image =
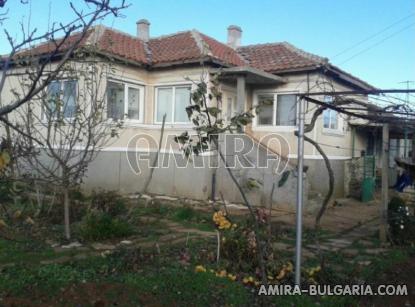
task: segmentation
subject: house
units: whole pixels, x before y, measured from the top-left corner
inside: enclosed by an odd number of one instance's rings
[[[149,173],[148,163],[132,166],[142,148],[131,143],[135,136],[145,133],[159,139],[163,114],[167,113],[164,144],[161,155],[169,161],[183,154],[170,137],[192,128],[184,109],[189,103],[192,86],[203,76],[207,82],[215,73],[220,72],[220,86],[223,93],[221,109],[223,118],[228,121],[234,114],[262,104],[253,122],[245,130],[245,138],[260,155],[245,155],[254,167],[238,169],[235,173],[240,181],[256,178],[264,184],[259,190],[251,193],[258,203],[268,202],[273,185],[281,176],[282,170],[289,169],[292,175],[287,183],[272,196],[274,203],[295,204],[295,170],[297,155],[297,139],[294,135],[298,119],[296,94],[310,92],[356,90],[364,91],[376,89],[369,84],[331,64],[328,59],[304,51],[286,42],[242,46],[242,29],[237,26],[228,26],[227,43],[221,42],[195,29],[157,37],[150,37],[150,23],[146,20],[138,20],[136,36],[99,25],[91,29],[79,48],[94,45],[103,62],[111,58],[115,69],[106,75],[107,108],[106,113],[109,119],[124,119],[124,124],[119,138],[103,150],[89,168],[85,182],[85,188],[115,189],[127,193],[140,192]],[[240,201],[237,191],[224,169],[199,168],[196,163],[181,168],[173,163],[167,167],[156,169],[149,189],[152,193],[204,199],[222,194],[230,201]],[[344,196],[344,185],[345,161],[365,154],[370,146],[366,131],[362,132],[346,117],[331,110],[326,110],[316,123],[314,130],[307,135],[322,146],[329,158],[335,174],[335,196]],[[306,194],[325,194],[328,186],[327,172],[322,159],[314,147],[306,142],[305,147],[306,183]],[[274,155],[274,162],[279,165],[279,171],[275,172],[263,167],[255,167],[268,154]],[[30,49],[31,54],[48,53],[48,43]],[[65,81],[50,84],[58,89],[77,86]],[[306,123],[317,106],[306,103]],[[7,102],[10,98],[11,84],[8,91],[4,90],[1,98]],[[359,96],[355,98],[368,105],[367,96]],[[276,142],[265,142],[268,135],[278,138]],[[329,103],[332,97],[316,97]],[[154,157],[155,148],[151,148],[149,156]],[[67,99],[74,104],[76,99]],[[69,96],[74,92],[68,89]]]

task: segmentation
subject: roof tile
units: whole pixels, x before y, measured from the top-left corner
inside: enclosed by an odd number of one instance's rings
[[[190,31],[188,31],[149,40],[148,44],[152,57],[152,64],[157,64],[167,62],[185,61],[187,60],[198,59],[202,56],[201,51],[198,46]]]
[[[303,51],[285,42],[280,43],[264,44],[245,46],[238,48],[238,52],[247,60],[250,66],[269,72],[275,72],[306,68],[320,65],[328,60],[326,59]]]

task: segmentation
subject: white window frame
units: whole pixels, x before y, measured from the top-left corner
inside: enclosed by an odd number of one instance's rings
[[[158,121],[157,119],[158,109],[158,95],[159,89],[172,89],[172,104],[171,102],[172,112],[171,121],[167,122],[166,120],[166,124],[173,125],[191,125],[191,121],[190,120],[183,122],[177,122],[174,120],[175,116],[175,94],[176,88],[190,88],[190,94],[192,90],[192,85],[188,83],[185,84],[180,84],[168,85],[156,86],[155,89],[155,95],[154,122],[156,124],[162,124],[162,121]]]
[[[59,98],[63,103],[64,87],[64,83],[68,81],[74,81],[76,82],[75,91],[75,107],[77,107],[78,103],[77,99],[78,97],[78,84],[79,80],[74,78],[63,78],[61,79],[52,80],[46,88],[46,91],[48,91],[51,84],[55,82],[59,82],[60,84],[60,89]],[[45,106],[42,106],[42,117],[41,115],[42,121],[46,122],[48,119],[46,115],[46,113]],[[62,120],[65,120],[69,122],[74,120],[76,118],[74,117],[67,117],[63,116]],[[54,117],[50,119],[54,121],[58,118]]]
[[[323,111],[322,118],[322,129],[323,133],[328,134],[340,135],[344,135],[343,127],[344,125],[343,121],[341,117],[337,111],[331,109],[327,109]],[[331,115],[329,118],[329,127],[325,127],[324,125],[324,121],[325,113],[328,112],[335,112],[336,120],[337,124],[337,128],[331,128]],[[323,99],[326,103],[327,102],[326,97],[323,97]]]
[[[107,83],[106,90],[107,91],[109,82],[123,85],[124,87],[124,114],[122,119],[120,120],[124,120],[126,124],[130,123],[132,124],[139,123],[143,123],[144,121],[144,97],[145,86],[134,83],[127,81],[115,79],[109,78],[111,79],[107,79]],[[139,90],[139,119],[134,119],[128,118],[128,92],[129,88],[131,88]],[[106,92],[106,105],[108,111],[108,96]],[[112,121],[113,119],[110,117],[107,118]],[[107,115],[108,117],[108,113],[106,111]]]
[[[293,131],[296,129],[298,122],[298,103],[296,104],[296,109],[295,111],[296,115],[295,124],[288,126],[276,125],[276,116],[278,97],[280,95],[298,95],[298,91],[277,92],[273,91],[255,91],[254,94],[254,106],[258,106],[259,96],[264,95],[273,95],[274,98],[273,103],[273,116],[271,125],[262,125],[258,124],[258,115],[254,116],[253,125],[254,130],[263,131],[268,131],[272,130],[281,131]],[[297,102],[298,102],[298,97],[297,98]]]

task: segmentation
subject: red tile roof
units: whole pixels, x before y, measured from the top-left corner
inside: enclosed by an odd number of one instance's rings
[[[246,64],[242,57],[232,48],[202,33],[198,33],[202,39],[207,45],[213,57],[233,66],[242,66],[246,65]]]
[[[100,51],[119,57],[136,62],[144,63],[148,63],[148,57],[146,52],[145,45],[143,41],[137,38],[117,32],[113,30],[105,28],[103,32],[100,36],[97,44]]]
[[[206,61],[210,60],[227,67],[238,66],[250,66],[271,73],[282,73],[292,71],[308,70],[323,66],[336,70],[359,82],[365,82],[353,76],[328,63],[328,59],[301,50],[286,42],[278,43],[252,45],[240,47],[235,50],[227,45],[195,30],[176,33],[175,34],[153,38],[146,42],[134,36],[103,26],[94,26],[81,42],[80,47],[90,44],[95,44],[100,52],[133,62],[140,65],[153,66],[165,66],[182,63]],[[45,54],[54,50],[54,44],[49,42],[21,52],[17,55],[22,56],[37,54]],[[74,33],[60,49],[63,53],[74,39],[79,38],[79,33]]]
[[[62,44],[63,38],[56,39],[54,43],[52,40],[46,43],[42,43],[30,48],[24,49],[16,54],[17,57],[24,57],[36,55],[42,55],[49,54],[56,51],[57,54],[66,50],[74,43],[81,38],[80,37],[81,33],[74,33],[65,39],[65,40]],[[78,46],[84,46],[89,37],[93,31],[91,28],[85,35],[80,42]]]
[[[201,51],[196,42],[191,32],[187,31],[188,32],[184,32],[162,37],[149,40],[148,45],[151,54],[152,64],[156,64],[170,62],[185,61],[194,59],[198,59],[202,57]]]
[[[281,43],[263,44],[245,46],[238,48],[238,52],[247,60],[250,66],[269,72],[277,72],[295,70],[309,68],[318,66],[322,64],[327,63],[327,59],[305,52],[285,42]]]

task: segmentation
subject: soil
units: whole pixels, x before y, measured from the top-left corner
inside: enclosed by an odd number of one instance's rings
[[[38,297],[30,299],[26,299],[11,297],[5,297],[0,304],[0,306],[11,307],[40,307],[63,306],[77,306],[82,307],[91,306],[96,307],[119,306],[162,306],[154,295],[150,294],[138,294],[136,290],[129,288],[122,284],[115,283],[111,284],[81,283],[83,284],[75,284],[63,289],[56,295],[51,298],[45,297]]]
[[[408,296],[380,296],[366,297],[362,298],[361,302],[361,306],[386,306],[397,307],[406,306],[408,307],[415,306],[415,257],[412,257],[411,259],[388,270],[381,275],[377,284],[385,284],[402,285],[406,285],[408,290]]]

